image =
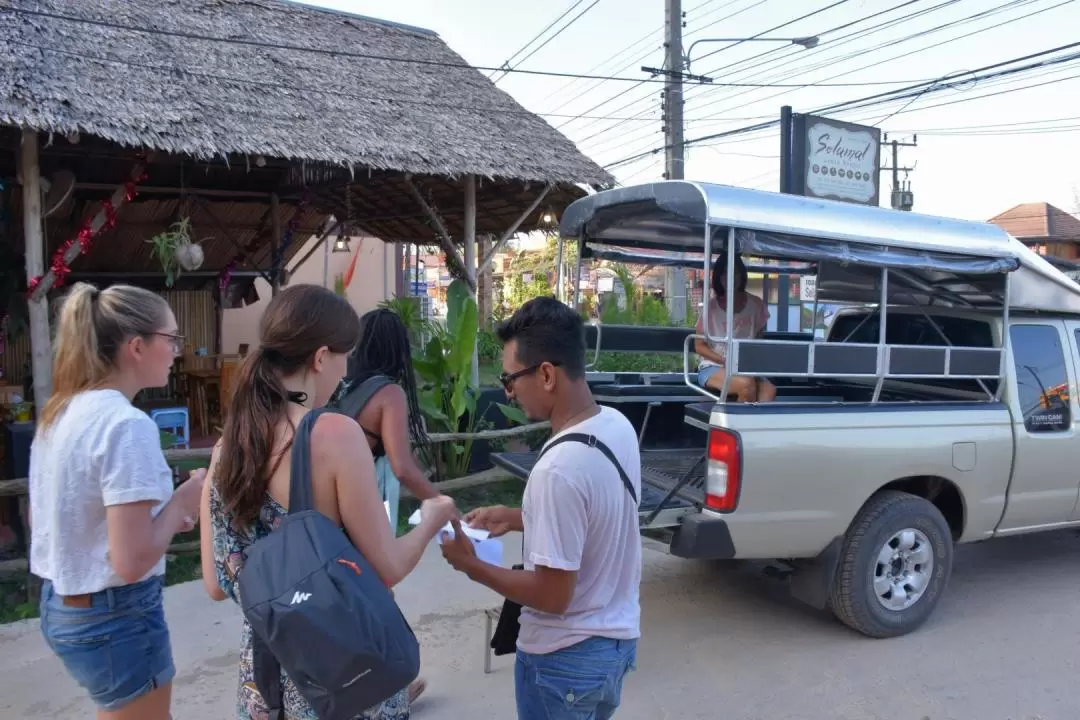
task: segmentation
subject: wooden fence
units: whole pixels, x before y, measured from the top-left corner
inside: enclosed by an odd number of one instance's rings
[[[549,428],[549,423],[543,422],[503,429],[483,431],[474,433],[434,433],[429,436],[431,442],[436,443],[470,440],[490,440],[514,437]],[[30,539],[30,530],[27,522],[28,512],[28,478],[0,480],[0,497],[19,497],[19,518],[23,524],[24,537]],[[506,478],[506,472],[494,468],[444,481],[438,486],[444,491],[450,492],[493,482]],[[192,449],[172,449],[164,451],[166,459],[170,464],[193,460],[209,462],[213,448],[196,448]],[[23,576],[28,574],[28,558],[17,558],[0,562],[0,579],[12,575]],[[185,554],[199,551],[199,541],[186,541],[172,544],[168,550],[168,554]],[[27,584],[29,602],[36,602],[39,590],[38,581],[31,574]],[[402,495],[408,497],[407,488],[402,488]]]

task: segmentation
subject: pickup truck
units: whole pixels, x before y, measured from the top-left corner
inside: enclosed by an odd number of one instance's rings
[[[819,608],[829,608],[843,623],[871,637],[889,637],[913,631],[931,615],[949,580],[955,544],[1080,525],[1080,447],[1073,422],[1077,409],[1069,390],[1080,381],[1080,318],[1013,315],[1008,322],[1013,350],[1000,400],[991,399],[998,382],[963,379],[885,380],[878,403],[870,403],[874,380],[772,378],[778,386],[777,402],[752,404],[699,402],[673,382],[616,383],[622,377],[592,377],[593,395],[631,415],[619,398],[678,404],[697,447],[642,449],[643,493],[640,509],[642,531],[668,540],[670,554],[688,559],[758,561],[787,580],[793,595]],[[886,342],[897,346],[941,345],[935,325],[954,346],[1000,348],[1002,323],[979,313],[890,309]],[[873,343],[879,331],[874,309],[840,311],[828,330],[824,343]],[[528,474],[534,454],[503,453],[496,462],[523,478]],[[658,348],[659,329],[652,329],[651,347]]]
[[[1080,377],[1080,287],[996,226],[835,202],[678,180],[609,190],[576,201],[563,213],[561,235],[578,239],[581,258],[710,268],[715,255],[712,243],[726,241],[730,287],[734,253],[770,260],[798,259],[816,276],[817,298],[848,306],[834,316],[822,341],[807,333],[770,333],[752,340],[707,338],[728,343],[729,373],[768,377],[778,388],[775,402],[741,403],[714,395],[691,381],[691,341],[698,336],[684,328],[643,328],[650,352],[684,352],[683,384],[670,377],[591,376],[593,396],[653,425],[672,431],[671,412],[682,416],[681,442],[650,445],[642,424],[641,531],[662,537],[673,556],[709,561],[753,561],[787,580],[793,596],[831,612],[843,623],[866,636],[885,638],[913,632],[931,616],[950,579],[955,545],[1026,533],[1080,527],[1080,448],[1075,424]],[[627,328],[594,329],[587,346],[630,351]],[[524,479],[536,458],[534,452],[493,455],[494,462]]]

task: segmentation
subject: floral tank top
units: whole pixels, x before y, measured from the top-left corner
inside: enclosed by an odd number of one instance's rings
[[[214,560],[217,582],[226,595],[239,604],[239,590],[235,579],[243,563],[244,552],[249,545],[273,531],[287,515],[287,510],[268,494],[252,529],[241,528],[224,509],[216,488],[210,487],[210,512],[212,528]],[[254,677],[251,627],[245,619],[242,624],[237,709],[237,720],[270,720],[268,707],[256,687]],[[377,706],[359,713],[354,720],[408,720],[410,713],[407,688]],[[315,714],[283,670],[282,683],[285,715],[288,720],[319,720]]]

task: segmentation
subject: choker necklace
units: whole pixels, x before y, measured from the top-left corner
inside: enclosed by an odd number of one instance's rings
[[[307,393],[300,391],[287,391],[287,400],[290,402],[301,405],[305,404],[308,398]]]

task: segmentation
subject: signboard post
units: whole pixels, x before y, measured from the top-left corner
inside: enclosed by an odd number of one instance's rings
[[[881,133],[879,129],[805,114],[793,114],[791,124],[791,194],[876,206],[880,204],[880,149]]]

